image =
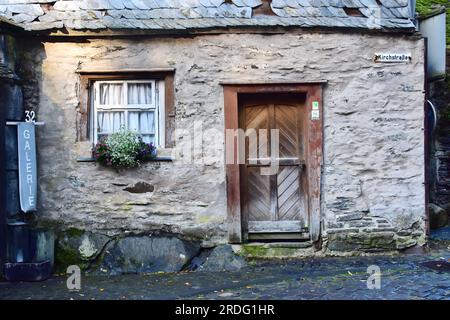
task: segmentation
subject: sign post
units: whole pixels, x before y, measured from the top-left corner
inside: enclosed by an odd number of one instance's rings
[[[37,240],[41,234],[46,238],[45,232],[30,229],[26,222],[19,221],[8,223],[10,232],[8,235],[8,258],[0,267],[4,272],[4,278],[9,281],[41,281],[49,278],[52,272],[54,239],[51,236],[43,243]],[[37,208],[37,176],[36,149],[35,126],[44,125],[44,122],[34,122],[34,111],[26,112],[25,122],[11,121],[7,121],[6,125],[17,126],[18,173],[20,206],[21,211],[25,213],[35,212]],[[38,250],[43,252],[38,253]]]

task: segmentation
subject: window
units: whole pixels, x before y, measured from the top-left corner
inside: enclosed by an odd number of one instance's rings
[[[98,81],[94,82],[93,90],[94,106],[92,115],[93,141],[95,143],[102,137],[118,131],[122,128],[137,132],[145,142],[150,143],[151,142],[158,146],[164,146],[164,96],[159,92],[164,92],[164,82],[153,80],[119,80],[115,81]]]
[[[163,148],[172,148],[174,144],[175,114],[175,104],[174,97],[175,93],[174,84],[175,69],[169,68],[155,68],[153,69],[104,70],[82,70],[76,71],[79,75],[79,104],[76,117],[77,142],[87,142],[94,143],[102,136],[116,131],[122,126],[138,132],[147,141],[154,141],[157,146]]]

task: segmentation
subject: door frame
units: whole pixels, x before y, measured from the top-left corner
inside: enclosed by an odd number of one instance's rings
[[[306,94],[307,120],[306,168],[306,172],[308,179],[308,206],[310,215],[309,228],[310,236],[312,241],[316,242],[320,239],[321,223],[321,205],[320,201],[321,193],[321,169],[323,161],[323,99],[322,95],[323,87],[326,81],[317,81],[315,82],[289,83],[220,83],[223,87],[224,103],[225,136],[228,129],[235,130],[239,129],[239,96],[243,94],[274,93],[301,93]],[[228,241],[235,244],[242,243],[244,239],[243,232],[241,203],[240,172],[240,165],[237,160],[238,148],[238,139],[234,138],[233,147],[234,163],[226,165],[227,212],[228,224]],[[320,116],[318,120],[311,120],[312,105],[314,100],[319,102],[319,112]]]

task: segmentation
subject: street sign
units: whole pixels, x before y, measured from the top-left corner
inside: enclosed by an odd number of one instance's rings
[[[37,174],[36,155],[35,124],[32,122],[22,122],[17,124],[18,142],[19,187],[20,201],[21,210],[24,212],[36,211],[37,195]]]
[[[412,58],[411,54],[409,53],[375,53],[374,58],[374,62],[379,63],[407,63],[411,62]]]

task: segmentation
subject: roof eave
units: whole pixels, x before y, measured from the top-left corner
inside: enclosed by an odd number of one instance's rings
[[[30,36],[65,37],[118,37],[141,36],[192,36],[210,34],[238,33],[269,34],[282,34],[288,31],[296,30],[300,31],[342,32],[369,33],[369,34],[378,33],[385,33],[412,35],[416,33],[415,27],[389,28],[378,28],[376,29],[348,27],[334,27],[314,26],[310,27],[300,26],[230,26],[226,27],[191,28],[187,29],[129,29],[125,28],[115,29],[69,29],[65,28],[61,29],[39,30],[25,30],[24,34]]]
[[[15,34],[24,32],[24,28],[21,26],[11,21],[0,16],[0,33],[15,33]]]

